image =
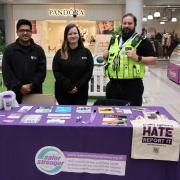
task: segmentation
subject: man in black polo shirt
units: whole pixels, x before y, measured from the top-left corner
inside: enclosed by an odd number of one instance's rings
[[[16,27],[18,39],[15,42],[7,46],[5,50],[3,55],[2,66],[2,71],[4,82],[8,90],[11,90],[15,92],[18,103],[21,103],[22,99],[22,97],[28,94],[37,93],[42,93],[42,84],[46,76],[46,59],[44,51],[39,45],[35,44],[32,38],[31,39],[32,33],[32,26],[31,22],[25,19],[20,19],[17,23]]]

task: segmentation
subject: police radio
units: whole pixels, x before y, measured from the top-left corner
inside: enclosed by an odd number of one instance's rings
[[[131,44],[132,47],[135,47],[139,42],[142,38],[141,35],[137,35],[133,40]]]

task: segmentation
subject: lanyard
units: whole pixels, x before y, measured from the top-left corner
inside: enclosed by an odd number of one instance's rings
[[[123,41],[122,37],[121,35],[119,45],[118,54],[118,58],[119,56],[120,50],[124,47],[129,40],[137,34],[138,33],[134,32],[131,37],[124,42]]]

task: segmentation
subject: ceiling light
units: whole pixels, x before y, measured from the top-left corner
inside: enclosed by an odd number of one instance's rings
[[[147,22],[147,17],[144,16],[142,19],[143,22]]]
[[[177,18],[176,17],[172,17],[171,21],[173,22],[177,22]]]
[[[161,21],[160,24],[165,24],[165,22],[163,21]]]
[[[149,14],[147,18],[148,20],[152,20],[153,18],[152,14]]]
[[[160,12],[159,11],[155,11],[154,16],[155,18],[159,18],[160,16]]]
[[[161,21],[167,22],[169,20],[168,17],[164,16],[165,17],[162,17]]]

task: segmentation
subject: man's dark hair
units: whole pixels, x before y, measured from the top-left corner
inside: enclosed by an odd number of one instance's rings
[[[135,26],[137,25],[137,19],[135,15],[131,13],[126,13],[128,14],[123,15],[122,20],[122,22],[124,18],[128,16],[131,16],[133,18]]]
[[[26,19],[21,19],[19,20],[18,21],[16,25],[16,30],[18,31],[21,25],[28,25],[32,31],[32,25],[30,21]]]

